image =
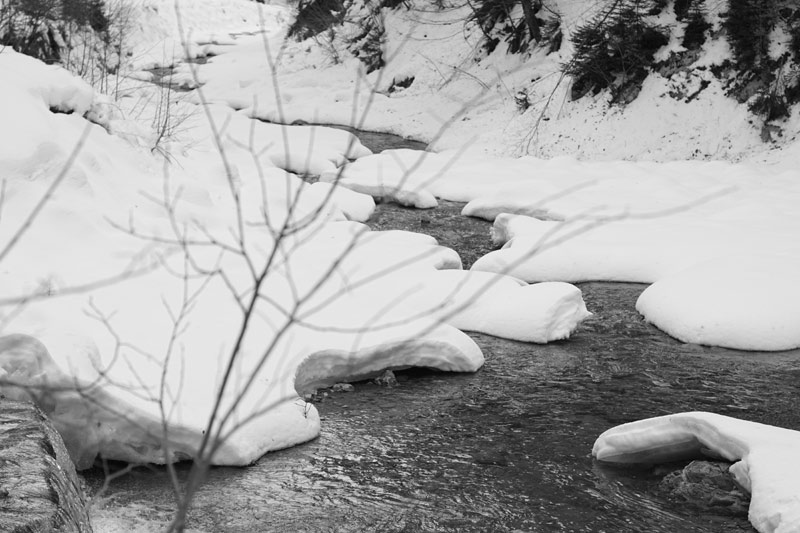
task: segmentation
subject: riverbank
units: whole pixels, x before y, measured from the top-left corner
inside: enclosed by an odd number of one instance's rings
[[[567,155],[585,160],[685,160],[768,161],[775,163],[797,161],[796,134],[800,111],[792,109],[788,118],[771,122],[764,138],[765,123],[727,93],[726,81],[710,74],[731,59],[731,49],[719,30],[721,6],[712,6],[707,15],[712,24],[708,39],[688,63],[650,73],[635,100],[627,105],[612,102],[607,90],[572,101],[570,79],[561,75],[561,66],[572,58],[571,34],[595,14],[600,4],[584,10],[568,2],[556,2],[562,44],[554,51],[544,46],[525,53],[509,53],[504,42],[486,54],[484,48],[486,37],[477,25],[469,22],[472,12],[468,6],[451,6],[437,11],[411,2],[396,9],[381,9],[383,68],[369,72],[347,47],[346,36],[349,26],[301,41],[286,37],[286,24],[292,20],[292,10],[280,4],[263,5],[261,24],[268,34],[242,38],[233,46],[208,44],[205,51],[216,56],[199,70],[183,66],[177,77],[203,86],[206,100],[227,104],[249,115],[287,124],[298,120],[339,124],[419,139],[438,151],[469,145],[472,152],[516,156],[525,154],[548,158]],[[684,53],[676,36],[656,57],[666,65],[672,54]],[[680,27],[675,20],[665,16],[660,22]],[[518,95],[524,94],[525,106],[518,104]]]
[[[790,391],[796,390],[794,371],[800,352],[757,354],[680,344],[642,321],[632,309],[643,285],[594,283],[580,285],[594,318],[568,341],[542,347],[475,335],[488,360],[482,372],[456,375],[425,372],[399,374],[398,387],[389,389],[368,382],[355,384],[355,392],[332,393],[317,405],[322,421],[321,437],[300,447],[269,454],[247,469],[214,468],[190,516],[190,527],[200,532],[364,530],[401,531],[484,531],[488,529],[552,531],[691,532],[753,531],[745,518],[698,513],[693,507],[666,501],[657,487],[662,477],[678,465],[633,472],[593,464],[589,450],[595,438],[611,424],[682,410],[705,409],[786,427],[800,427]],[[162,469],[143,469],[111,483],[106,506],[93,514],[99,531],[158,531],[171,514],[169,478]],[[88,473],[91,486],[98,487],[104,477],[100,470]]]

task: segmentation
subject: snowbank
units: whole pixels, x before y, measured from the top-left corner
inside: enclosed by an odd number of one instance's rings
[[[611,463],[657,463],[683,460],[709,455],[733,462],[730,471],[740,485],[751,493],[749,520],[759,532],[800,532],[800,463],[797,458],[797,450],[800,445],[800,432],[737,419],[707,412],[690,412],[658,417],[624,424],[604,432],[595,442],[592,453],[598,460]]]
[[[747,251],[758,256],[800,252],[790,235],[793,231],[794,217],[787,217],[786,222],[747,219],[740,222],[716,220],[706,211],[706,215],[667,216],[653,220],[631,220],[612,217],[598,220],[546,221],[517,215],[497,217],[492,237],[498,242],[504,242],[503,247],[486,255],[475,262],[472,269],[505,273],[528,281],[557,280],[572,282],[598,280],[652,283],[702,262]]]
[[[386,369],[421,365],[451,371],[476,371],[483,363],[482,351],[461,329],[541,342],[567,337],[588,314],[578,289],[564,284],[532,286],[504,276],[461,271],[460,257],[428,236],[401,231],[373,232],[356,220],[366,220],[375,206],[371,197],[328,183],[309,184],[290,172],[325,173],[369,153],[351,134],[322,127],[270,125],[250,118],[215,104],[183,117],[185,139],[172,142],[169,160],[131,145],[76,114],[53,114],[48,108],[84,110],[91,95],[80,82],[59,84],[65,73],[3,51],[14,60],[15,76],[0,77],[1,102],[25,128],[23,137],[6,124],[0,156],[4,200],[0,236],[0,386],[7,397],[35,400],[54,420],[79,468],[89,467],[96,456],[126,461],[163,463],[195,457],[210,437],[211,448],[204,448],[214,464],[245,465],[269,451],[303,442],[319,434],[318,412],[298,395],[321,384],[365,377]]]
[[[323,173],[322,180],[414,207],[434,207],[438,198],[468,202],[461,213],[493,220],[492,241],[501,248],[477,260],[471,270],[506,274],[530,282],[554,281],[577,282],[592,280],[658,283],[644,295],[638,308],[663,330],[685,341],[757,350],[777,350],[797,347],[798,341],[790,326],[798,320],[789,303],[798,285],[792,266],[782,266],[774,255],[800,256],[800,241],[796,237],[800,216],[794,207],[800,200],[800,173],[767,166],[683,161],[663,164],[618,161],[588,164],[571,159],[491,158],[456,152],[435,154],[404,150],[391,150],[361,158],[334,172]],[[717,261],[716,265],[678,273],[706,261]],[[738,254],[748,254],[753,260],[723,259]],[[747,317],[751,313],[760,318],[750,321]]]
[[[726,256],[698,265],[661,279],[646,289],[638,299],[636,309],[650,322],[671,335],[685,342],[721,346],[744,350],[787,350],[800,347],[800,312],[796,303],[800,300],[800,258],[796,256],[759,255]]]
[[[73,113],[79,116],[90,115],[95,122],[104,123],[103,105],[95,100],[94,90],[86,83],[58,66],[46,66],[36,59],[17,53],[7,46],[0,50],[0,114],[3,118],[3,125],[0,129],[0,158],[4,160],[23,158],[32,154],[57,130],[64,117],[55,117],[51,111],[67,114]]]
[[[409,206],[428,207],[435,205],[435,197],[468,202],[462,213],[494,220],[494,242],[505,247],[479,260],[473,269],[507,273],[531,282],[545,280],[577,281],[606,280],[651,282],[701,261],[746,250],[753,253],[800,253],[797,242],[793,236],[800,220],[792,206],[800,200],[800,175],[795,171],[781,173],[766,165],[740,165],[684,161],[663,164],[622,162],[585,163],[569,158],[545,160],[533,158],[490,158],[455,152],[434,154],[403,150],[393,150],[358,159],[338,171],[323,174],[322,179],[375,196],[387,197]]]

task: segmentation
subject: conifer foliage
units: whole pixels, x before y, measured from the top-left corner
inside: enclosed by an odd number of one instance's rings
[[[47,62],[56,62],[61,60],[69,41],[69,34],[76,29],[88,28],[100,34],[105,34],[110,26],[103,0],[0,0],[0,46],[10,46],[18,51],[38,58]]]
[[[565,73],[573,76],[572,97],[577,99],[590,92],[595,94],[606,88],[610,88],[613,102],[626,103],[634,100],[653,63],[654,53],[668,42],[668,30],[648,21],[648,16],[659,9],[654,2],[639,0],[617,0],[587,23],[578,28],[571,38],[575,49],[573,59],[562,67]]]
[[[298,40],[313,39],[325,49],[335,63],[341,60],[340,54],[346,52],[357,58],[364,64],[367,73],[382,68],[385,63],[382,50],[385,33],[383,21],[383,9],[397,9],[403,2],[399,0],[301,0],[295,20],[289,27],[288,35]]]
[[[531,46],[545,40],[549,42],[559,38],[560,34],[556,18],[547,15],[543,0],[469,0],[472,13],[466,22],[476,24],[487,38],[484,47],[489,54],[495,49],[502,38],[508,42],[508,51],[512,53],[521,53],[527,51]]]
[[[684,35],[682,43],[683,47],[689,50],[695,50],[700,48],[706,39],[706,34],[712,26],[706,18],[707,12],[705,4],[705,0],[685,0],[682,2],[675,2],[675,9],[676,17],[678,21],[685,21]]]
[[[777,22],[777,8],[775,0],[728,0],[728,10],[724,20],[724,27],[737,62],[742,66],[751,68],[763,63],[769,52],[770,35]]]
[[[723,27],[732,50],[735,65],[740,74],[731,86],[730,91],[738,96],[739,100],[748,102],[751,111],[763,117],[767,123],[789,115],[791,106],[800,100],[800,5],[794,0],[728,0],[728,8],[723,20]],[[788,47],[784,48],[774,40],[789,36]]]

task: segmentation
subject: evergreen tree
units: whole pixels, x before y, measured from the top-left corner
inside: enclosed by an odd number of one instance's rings
[[[605,88],[611,88],[615,102],[622,90],[631,86],[640,85],[652,64],[654,52],[667,43],[668,39],[665,29],[647,21],[646,16],[658,7],[653,3],[637,0],[621,0],[616,2],[608,9],[577,29],[572,38],[575,51],[572,61],[563,66],[563,71],[573,77],[573,98],[578,98],[590,91],[596,93]]]
[[[735,57],[740,66],[744,68],[753,68],[761,64],[764,59],[768,57],[770,34],[774,28],[777,21],[777,0],[728,0],[728,10],[724,19],[723,26],[726,32]]]
[[[686,11],[683,17],[686,21],[682,44],[685,48],[690,50],[697,49],[704,43],[706,38],[705,34],[707,30],[711,28],[711,24],[706,19],[705,0],[695,0],[692,2],[687,2]],[[675,5],[677,15],[678,5],[677,1]]]

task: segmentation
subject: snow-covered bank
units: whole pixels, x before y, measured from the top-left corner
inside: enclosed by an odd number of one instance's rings
[[[791,266],[800,255],[800,217],[795,207],[800,200],[800,174],[795,170],[782,171],[768,165],[688,161],[661,163],[624,161],[589,163],[565,157],[546,160],[535,158],[493,158],[460,151],[432,154],[398,149],[364,157],[334,172],[324,173],[321,179],[406,205],[424,208],[436,206],[436,198],[468,202],[462,214],[495,220],[491,239],[502,248],[481,257],[471,270],[508,274],[529,282],[606,280],[651,283],[664,279],[663,291],[656,286],[645,294],[640,309],[647,318],[681,340],[752,350],[784,350],[800,346],[800,340],[789,331],[796,318],[789,308],[799,285],[790,267],[775,265],[776,256],[786,256]],[[669,277],[706,261],[715,261],[714,267],[683,276],[681,290]],[[751,312],[763,319],[760,326],[741,327]],[[745,253],[753,259],[743,262],[734,257]]]
[[[368,74],[344,44],[350,27],[334,29],[344,35],[323,35],[297,43],[280,32],[265,40],[260,36],[239,39],[236,45],[210,48],[218,56],[191,72],[183,66],[177,77],[191,85],[203,84],[206,97],[271,121],[291,123],[298,120],[355,126],[370,130],[387,132],[431,142],[436,151],[461,147],[469,140],[474,152],[507,155],[529,154],[547,158],[567,155],[589,160],[625,159],[667,161],[677,159],[759,159],[772,150],[793,145],[800,117],[797,110],[779,126],[786,132],[771,143],[763,142],[761,124],[746,107],[725,94],[725,83],[710,72],[731,58],[731,50],[723,36],[716,34],[706,42],[696,58],[684,66],[650,74],[637,98],[628,107],[612,104],[607,92],[570,101],[571,81],[560,74],[561,66],[571,59],[570,34],[594,15],[603,4],[577,7],[575,2],[555,1],[548,7],[558,14],[563,35],[561,48],[551,53],[538,48],[527,54],[509,54],[503,42],[487,55],[484,49],[485,37],[476,23],[466,23],[473,11],[467,5],[439,11],[411,3],[402,8],[381,10],[384,31],[381,47],[385,67]],[[263,25],[271,31],[293,15],[278,6],[264,6]],[[657,57],[666,62],[670,53],[685,51],[675,39]],[[530,107],[520,110],[514,96],[523,90]],[[719,5],[708,16],[719,26]],[[275,65],[265,60],[268,48]]]
[[[99,100],[90,88],[56,68],[6,50],[0,51],[0,93],[5,121],[0,171],[4,177],[2,224],[0,228],[0,385],[5,396],[36,401],[53,419],[79,468],[89,467],[96,456],[127,461],[162,463],[194,457],[201,452],[215,464],[247,465],[266,452],[304,442],[319,433],[319,416],[298,394],[320,385],[367,377],[386,369],[420,365],[450,371],[476,371],[484,362],[480,349],[461,329],[538,342],[567,338],[588,314],[578,289],[565,283],[531,286],[506,276],[462,271],[459,256],[427,236],[400,231],[372,232],[362,223],[374,209],[373,198],[326,183],[309,184],[288,171],[322,174],[369,153],[350,133],[316,126],[283,127],[256,121],[219,104],[197,109],[183,117],[184,136],[169,145],[169,159],[128,142],[89,121]],[[117,115],[107,122],[110,130],[124,129],[125,120]]]
[[[751,493],[749,520],[757,530],[764,533],[780,532],[785,533],[800,531],[800,464],[797,457],[797,450],[800,445],[800,432],[704,412],[689,412],[636,421],[610,429],[601,435],[594,444],[592,453],[598,460],[611,463],[656,463],[676,461],[705,456],[719,457],[732,462],[730,472],[739,484]]]

